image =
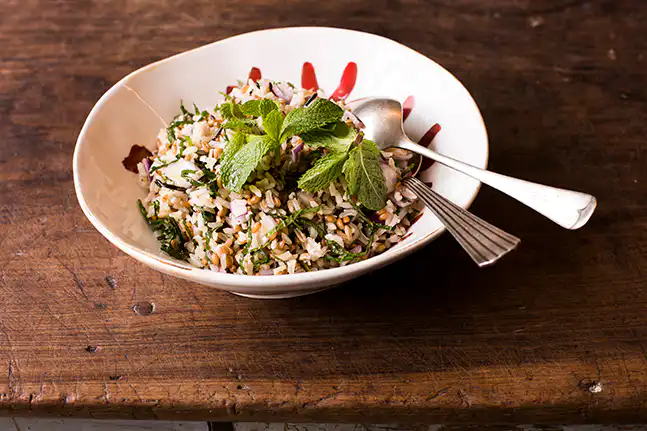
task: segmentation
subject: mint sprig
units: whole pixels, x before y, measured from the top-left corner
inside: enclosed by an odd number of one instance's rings
[[[363,140],[354,148],[349,152],[349,156],[343,167],[343,172],[347,182],[350,194],[357,196],[358,200],[367,208],[373,210],[379,210],[384,207],[387,197],[388,192],[385,181],[379,162],[379,158],[380,152],[375,143],[369,140]]]
[[[223,117],[226,121],[225,126],[230,125],[240,133],[248,133],[253,130],[250,122],[256,122],[245,115],[261,116],[265,135],[249,134],[246,139],[247,143],[241,145],[239,141],[228,143],[221,164],[221,176],[224,186],[231,191],[238,192],[267,153],[272,150],[276,150],[278,159],[281,144],[298,133],[312,131],[339,120],[343,114],[343,110],[334,103],[324,99],[319,99],[308,108],[296,108],[284,118],[275,102],[267,99],[262,99],[247,102],[241,105],[236,104],[232,99],[222,104],[219,109]]]
[[[222,104],[219,109],[223,118],[237,130],[226,147],[220,162],[220,173],[224,187],[233,192],[239,192],[267,153],[274,150],[279,161],[281,143],[298,134],[310,148],[324,148],[327,154],[319,160],[297,180],[299,188],[311,192],[322,190],[342,175],[345,176],[349,192],[357,197],[360,203],[369,209],[376,210],[383,208],[387,197],[387,191],[383,174],[379,164],[379,151],[376,145],[368,140],[358,141],[358,132],[341,121],[343,109],[329,100],[318,98],[308,107],[294,109],[284,117],[276,103],[268,99],[253,100],[240,105],[231,100]],[[256,120],[250,117],[261,118],[265,134],[251,133],[256,127]]]
[[[304,173],[298,181],[298,186],[307,191],[314,192],[323,189],[338,178],[342,172],[342,168],[348,157],[348,152],[358,135],[358,132],[340,121],[331,131],[321,129],[301,134],[302,140],[309,146],[313,148],[324,148],[328,150],[328,154],[317,161],[314,166]]]
[[[261,116],[266,135],[246,134],[241,131],[234,135],[231,142],[226,146],[221,163],[221,176],[224,187],[231,191],[238,192],[267,153],[272,150],[279,150],[282,140],[280,133],[284,120],[283,116],[274,102],[267,100],[269,103],[263,103],[263,99],[252,105],[248,102],[240,108],[241,112],[252,112]]]
[[[358,135],[357,131],[340,122],[333,132],[321,131],[306,133],[301,136],[305,143],[313,147],[323,147],[328,149],[328,154],[316,162],[314,166],[304,173],[298,180],[299,187],[307,191],[314,192],[326,187],[343,173],[347,182],[350,193],[357,196],[358,200],[368,209],[377,210],[383,208],[387,197],[387,190],[383,174],[379,164],[379,150],[373,142],[368,140],[363,140],[353,147]]]
[[[287,138],[287,137],[315,130],[331,123],[339,121],[343,115],[343,109],[333,102],[322,98],[317,98],[309,107],[301,108],[296,108],[288,113],[283,124],[282,135]]]

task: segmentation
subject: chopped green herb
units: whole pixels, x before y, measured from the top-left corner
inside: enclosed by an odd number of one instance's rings
[[[196,171],[194,170],[183,170],[181,173],[181,177],[187,181],[193,186],[195,187],[199,187],[205,184],[203,182],[196,180],[189,176],[196,173]]]
[[[348,196],[348,200],[356,211],[357,213],[357,217],[368,225],[374,228],[381,228],[389,231],[393,230],[393,227],[369,220],[371,219],[365,215],[361,209],[353,200],[351,196]]]
[[[179,260],[185,260],[188,258],[188,254],[184,246],[184,237],[180,228],[176,220],[171,217],[161,218],[148,218],[147,211],[142,202],[138,199],[138,204],[142,215],[146,221],[157,234],[157,238],[160,242],[162,251]]]
[[[183,102],[181,99],[180,103],[180,107],[182,115],[186,117],[192,117],[192,114],[184,107]]]
[[[405,169],[401,171],[400,176],[402,178],[404,178],[405,175],[413,171],[413,170],[417,165],[418,164],[414,162],[410,162]]]
[[[158,170],[167,166],[179,160],[180,160],[181,156],[178,154],[174,159],[168,162],[162,162],[161,164],[157,165],[151,166],[149,173],[152,174]],[[155,161],[159,160],[160,159],[155,159]]]
[[[300,222],[306,220],[311,221],[304,217],[306,214],[315,213],[320,210],[320,206],[310,207],[298,210],[293,213],[289,215],[284,215],[277,211],[272,215],[282,220],[279,224],[271,230],[264,236],[270,237],[276,233],[284,228],[287,228],[293,225],[300,226]],[[265,246],[265,244],[263,244],[256,249],[250,250],[248,248],[248,252],[254,252],[259,250]],[[251,234],[248,239],[248,245],[251,244]],[[251,228],[247,230],[251,233]]]
[[[270,256],[265,250],[261,249],[254,253],[252,257],[253,260],[255,257],[253,269],[255,273],[256,272],[260,266],[264,264],[269,263],[270,259]]]
[[[209,115],[208,111],[205,110],[201,111],[195,103],[193,103],[194,111],[195,111],[194,116],[199,116],[201,121],[209,117]]]
[[[201,211],[202,218],[203,216],[204,221],[208,223],[215,222],[216,220],[217,215],[214,213],[204,210]]]
[[[214,198],[214,199],[219,196],[219,189],[218,185],[216,181],[212,181],[208,186],[209,192],[210,197]]]
[[[189,226],[186,220],[183,220],[183,224],[185,235],[186,233],[187,238],[189,238],[191,237],[191,233],[192,231]]]
[[[248,223],[247,232],[247,241],[244,248],[243,247],[242,255],[243,257],[249,253],[251,247],[252,239],[252,235],[253,233],[251,227],[251,222]]]
[[[163,187],[173,190],[184,191],[186,190],[186,188],[178,186],[172,184],[164,183],[158,179],[156,179],[155,182],[160,188]]]
[[[327,241],[327,244],[329,247],[332,255],[326,255],[325,258],[331,260],[339,262],[351,261],[359,259],[366,257],[370,250],[375,236],[375,230],[371,225],[370,231],[370,235],[369,240],[366,246],[362,252],[358,253],[353,253],[348,251],[344,248],[340,246],[337,242],[333,241]]]
[[[192,124],[194,123],[192,114],[188,112],[181,101],[180,106],[181,114],[175,117],[175,118],[170,124],[167,128],[167,138],[170,143],[174,142],[177,138],[176,139],[175,129],[187,124]],[[182,118],[180,121],[180,115]]]

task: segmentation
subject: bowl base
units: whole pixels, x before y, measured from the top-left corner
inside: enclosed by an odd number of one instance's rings
[[[258,295],[241,293],[237,292],[229,292],[235,295],[247,298],[254,299],[261,299],[265,300],[270,299],[287,299],[299,297],[308,295],[320,292],[331,288],[335,286],[331,286],[319,289],[310,291],[303,291],[283,293],[263,295]]]

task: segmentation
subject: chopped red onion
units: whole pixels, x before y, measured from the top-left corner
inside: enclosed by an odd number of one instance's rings
[[[260,271],[259,269],[259,274],[262,275],[274,275],[274,271],[271,269],[261,269]]]
[[[148,181],[150,182],[152,181],[152,177],[150,174],[151,162],[149,158],[145,158],[141,160],[146,171]]]
[[[362,247],[359,245],[356,246],[349,251],[352,253],[360,253],[362,251]]]
[[[295,162],[298,160],[298,156],[301,150],[303,149],[304,145],[303,141],[301,141],[297,146],[292,149],[292,161]]]
[[[270,83],[270,88],[273,94],[289,103],[292,99],[294,92],[290,86],[284,83],[278,83]]]

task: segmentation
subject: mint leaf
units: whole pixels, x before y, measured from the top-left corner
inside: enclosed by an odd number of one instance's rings
[[[250,133],[257,132],[258,128],[255,120],[250,118],[245,117],[241,109],[241,106],[230,100],[222,104],[217,108],[223,118],[226,122],[221,126],[225,129],[231,129]]]
[[[278,110],[278,105],[270,99],[261,99],[259,100],[251,100],[242,104],[240,108],[243,114],[248,115],[255,117],[264,117],[268,114],[273,111]]]
[[[264,155],[274,147],[274,142],[268,135],[249,135],[245,144],[235,153],[235,157],[227,160],[227,163],[221,162],[221,169],[220,171],[223,184],[229,191],[238,192],[261,161]]]
[[[349,157],[342,168],[351,194],[357,196],[358,200],[367,208],[373,210],[381,210],[385,205],[387,197],[387,190],[384,177],[379,162],[379,150],[373,141],[364,140],[349,152]]]
[[[239,104],[237,104],[232,100],[223,103],[217,108],[224,120],[244,119],[245,118]]]
[[[280,137],[280,133],[281,129],[284,119],[282,114],[277,110],[275,110],[270,112],[265,116],[262,117],[262,124],[266,134],[275,141],[278,146],[281,142]]]
[[[260,106],[261,100],[249,100],[241,105],[240,108],[243,114],[248,115],[250,115],[256,117],[261,116],[260,113]]]
[[[305,143],[311,147],[323,147],[335,152],[347,152],[350,147],[357,137],[358,132],[354,129],[341,122],[336,124],[334,129],[331,131],[319,130],[303,133],[300,136]]]
[[[314,166],[303,174],[298,181],[298,186],[307,191],[314,192],[323,189],[340,176],[344,164],[349,157],[348,150],[355,140],[357,136],[357,131],[342,123],[333,124],[332,131],[321,130],[321,129],[300,134],[305,143],[312,147],[323,147],[329,149],[329,154],[317,160]]]
[[[298,187],[309,192],[315,192],[328,186],[333,181],[337,179],[341,175],[344,164],[348,158],[347,152],[333,152],[315,161],[315,165],[303,174],[298,181]]]
[[[220,160],[220,165],[225,165],[231,163],[231,162],[238,151],[246,144],[247,140],[245,134],[239,132],[234,134],[226,145]]]
[[[321,98],[317,98],[308,108],[296,108],[286,115],[281,134],[285,138],[318,129],[326,125],[340,120],[343,115],[343,109],[336,104],[328,100]]]

